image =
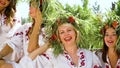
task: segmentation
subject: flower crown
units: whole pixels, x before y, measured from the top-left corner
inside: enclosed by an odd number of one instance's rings
[[[100,32],[103,36],[105,34],[105,30],[110,27],[113,27],[116,31],[117,34],[120,35],[120,23],[119,25],[118,21],[114,21],[110,23],[106,23],[101,30]]]
[[[79,23],[78,25],[73,16],[67,16],[61,15],[61,16],[57,18],[57,20],[53,23],[52,23],[49,25],[47,26],[50,27],[51,25],[51,28],[48,28],[50,31],[47,32],[50,34],[52,35],[49,35],[49,40],[51,44],[54,49],[54,54],[57,55],[60,53],[64,53],[63,52],[62,44],[58,37],[56,32],[59,26],[65,23],[69,23],[73,25],[75,28],[79,30],[80,28],[79,27]],[[52,30],[50,30],[50,29],[51,29]],[[79,40],[78,39],[78,41],[79,41]],[[78,44],[79,46],[79,43]]]

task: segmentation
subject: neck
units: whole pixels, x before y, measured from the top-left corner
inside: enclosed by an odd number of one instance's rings
[[[69,53],[76,53],[78,48],[77,49],[77,45],[75,44],[71,45],[64,46],[65,50]]]
[[[109,47],[108,52],[113,53],[115,52],[115,48],[110,48]]]
[[[108,51],[108,55],[115,54],[113,55],[117,55],[115,48],[109,48]]]

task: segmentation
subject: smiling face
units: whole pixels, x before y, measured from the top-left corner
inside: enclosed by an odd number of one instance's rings
[[[116,44],[117,39],[117,35],[115,29],[111,27],[107,29],[106,30],[104,40],[106,44],[108,47],[108,48],[112,48],[110,47],[114,48]]]
[[[63,24],[58,27],[58,31],[59,37],[61,41],[64,45],[71,45],[76,43],[75,39],[76,41],[76,33],[74,27],[70,24]]]
[[[0,0],[0,11],[7,7],[10,3],[10,0]]]

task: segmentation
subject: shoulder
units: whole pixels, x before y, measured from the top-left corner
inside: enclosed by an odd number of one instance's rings
[[[95,54],[98,56],[102,54],[102,49],[99,49],[95,51]]]
[[[16,23],[21,23],[22,25],[21,17],[15,13],[15,15],[13,19],[13,22]]]
[[[26,23],[24,24],[23,24],[21,28],[25,30],[27,30],[32,27],[32,23]]]
[[[31,27],[31,23],[27,23],[22,25],[17,29],[17,33],[18,33],[21,32],[19,33],[24,32],[22,33],[29,31],[27,30]]]
[[[26,23],[22,25],[25,27],[31,27],[32,25],[31,21],[30,23]]]
[[[83,55],[87,57],[86,58],[92,57],[93,55],[93,54],[90,50],[84,49],[79,49],[78,53],[79,55]]]
[[[89,50],[85,49],[81,49],[80,51],[84,53],[88,58],[91,57],[95,57],[96,55],[96,54]]]
[[[92,51],[86,49],[82,49],[80,50],[86,53],[92,53]]]

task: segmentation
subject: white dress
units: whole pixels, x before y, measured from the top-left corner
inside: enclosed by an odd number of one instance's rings
[[[6,25],[5,18],[6,20],[6,16],[5,15],[1,15],[0,22],[0,52],[6,45],[7,44],[13,49],[13,53],[10,54],[4,57],[5,60],[8,61],[17,61],[18,59],[17,54],[18,56],[19,51],[17,47],[21,45],[19,44],[20,45],[16,45],[19,43],[16,39],[18,38],[16,37],[13,38],[13,37],[15,34],[15,33],[20,26],[21,26],[21,22],[20,18],[14,17],[13,22],[13,27],[11,28],[10,24]]]
[[[99,60],[96,55],[89,51],[84,49],[78,49],[78,51],[77,55],[79,56],[78,65],[79,66],[75,66],[72,62],[71,57],[66,53],[68,52],[64,52],[64,54],[60,54],[59,56],[55,57],[53,53],[53,49],[51,48],[49,48],[46,52],[41,55],[39,55],[33,60],[32,60],[28,57],[28,53],[27,51],[29,39],[27,35],[28,30],[31,28],[31,23],[26,23],[26,25],[25,23],[19,31],[18,34],[19,36],[20,34],[22,39],[23,37],[23,52],[24,56],[23,57],[20,61],[21,62],[17,63],[13,62],[12,65],[13,63],[13,68],[100,68],[99,66],[101,65],[99,61]],[[44,44],[43,38],[40,33],[39,38],[39,44],[40,46]]]
[[[46,53],[43,54],[36,57],[37,58],[33,61],[27,56],[23,57],[19,64],[20,64],[22,68],[102,68],[99,60],[96,55],[89,51],[84,49],[79,49],[77,54],[79,58],[78,62],[78,66],[75,66],[73,62],[72,61],[71,57],[66,53],[68,52],[64,52],[64,54],[61,54],[58,56],[56,58],[52,52],[53,52],[53,48],[52,50],[51,48],[47,50]]]
[[[22,41],[20,43],[21,44],[21,48],[19,49],[20,50],[20,53],[19,55],[21,60],[20,63],[16,63],[16,62],[8,62],[11,63],[13,65],[13,68],[31,68],[33,66],[33,62],[32,63],[30,61],[32,61],[29,57],[27,57],[28,54],[27,49],[28,47],[29,38],[27,34],[29,30],[32,27],[32,23],[26,23],[19,28],[16,34],[16,37],[19,37],[19,41]],[[45,43],[43,42],[43,38],[41,34],[39,35],[39,45],[41,45],[42,46]],[[22,60],[21,58],[24,56],[25,56]],[[22,65],[21,63],[23,63]],[[17,39],[18,42],[18,39]],[[28,60],[28,59],[30,59]],[[21,62],[21,61],[23,61]],[[24,64],[24,63],[26,63]],[[15,37],[15,36],[14,37]],[[29,62],[29,63],[28,62]],[[31,64],[30,64],[31,63]],[[33,68],[34,68],[34,67]]]
[[[103,51],[99,50],[97,51],[96,52],[96,53],[99,58],[102,65],[102,68],[112,68],[110,64],[110,62],[107,54],[106,58],[108,63],[103,62],[102,57],[102,52]],[[117,59],[117,63],[115,67],[116,68],[120,68],[120,56],[118,60]]]

